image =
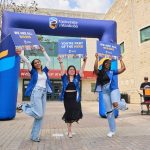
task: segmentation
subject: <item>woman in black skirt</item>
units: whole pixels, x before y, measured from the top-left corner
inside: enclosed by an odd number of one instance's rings
[[[60,97],[64,102],[65,112],[62,118],[67,124],[68,131],[68,135],[71,139],[72,137],[72,133],[71,129],[73,121],[74,122],[78,122],[82,117],[83,116],[81,106],[80,99],[81,101],[80,92],[80,80],[83,74],[84,69],[86,64],[87,57],[84,57],[83,62],[83,64],[78,74],[76,74],[76,70],[75,66],[71,65],[67,68],[67,73],[65,73],[65,71],[62,59],[59,57],[58,56],[58,60],[60,64],[61,70],[61,77],[63,85],[62,90]]]

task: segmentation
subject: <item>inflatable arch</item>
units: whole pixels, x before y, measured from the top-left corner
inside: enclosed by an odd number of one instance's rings
[[[116,22],[108,20],[100,20],[84,19],[74,18],[58,17],[39,15],[17,13],[5,11],[2,17],[2,41],[0,45],[0,120],[6,120],[13,119],[16,114],[16,104],[18,88],[18,82],[20,66],[20,58],[16,55],[15,51],[15,47],[13,42],[9,33],[9,28],[15,28],[34,29],[36,34],[45,35],[63,36],[76,37],[82,37],[97,38],[102,41],[107,42],[111,42],[116,43]]]

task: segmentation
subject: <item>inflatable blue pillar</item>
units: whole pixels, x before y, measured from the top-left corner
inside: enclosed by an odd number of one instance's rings
[[[106,118],[106,113],[103,99],[102,94],[102,92],[99,92],[98,94],[99,108],[99,114],[102,118]]]
[[[16,104],[18,88],[18,78],[19,74],[20,60],[19,56],[16,55],[15,51],[15,47],[12,39],[10,35],[9,35],[4,39],[3,39],[0,45],[0,120],[8,120],[14,118],[16,114]]]
[[[0,51],[0,57],[0,71],[0,120],[5,120],[14,118],[15,116],[16,110],[15,112],[16,107],[18,83],[18,77],[20,61],[18,57],[15,53],[14,45],[10,36],[9,35],[9,28],[13,28],[34,29],[35,33],[41,35],[50,35],[61,36],[78,37],[97,38],[102,41],[110,43],[110,42],[114,43],[118,42],[116,40],[116,22],[111,20],[96,20],[88,19],[70,18],[53,16],[35,15],[31,14],[17,13],[5,11],[3,14],[2,19],[2,41]],[[8,54],[6,55],[2,55],[7,51],[4,51],[8,49]],[[95,55],[95,51],[93,51],[93,55]],[[8,44],[3,44],[6,42]],[[5,45],[6,47],[3,46]]]

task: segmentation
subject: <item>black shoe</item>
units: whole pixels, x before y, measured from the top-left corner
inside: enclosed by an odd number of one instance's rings
[[[23,111],[22,108],[23,105],[21,104],[19,104],[16,109],[18,113],[21,113]]]
[[[40,142],[40,138],[32,139],[32,138],[30,139],[34,142]]]

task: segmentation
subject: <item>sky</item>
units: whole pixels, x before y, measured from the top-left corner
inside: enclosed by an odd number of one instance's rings
[[[38,2],[38,7],[44,8],[55,9],[67,10],[78,11],[88,12],[101,13],[106,13],[112,5],[113,4],[115,0],[35,0],[36,2],[37,4]],[[31,5],[31,2],[33,2],[33,0],[14,0],[12,1],[19,5],[21,4],[25,4],[25,3],[29,5]]]

